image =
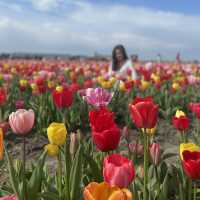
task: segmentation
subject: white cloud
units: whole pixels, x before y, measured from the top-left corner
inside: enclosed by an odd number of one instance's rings
[[[30,0],[35,8],[41,11],[47,11],[58,7],[60,3],[64,2],[61,0]]]
[[[109,54],[114,46],[118,43],[124,44],[130,53],[138,53],[144,57],[155,57],[158,52],[167,57],[175,57],[176,51],[181,51],[186,58],[200,58],[200,50],[199,43],[200,27],[197,25],[200,20],[200,16],[186,15],[182,13],[168,12],[139,7],[130,7],[123,5],[109,5],[95,4],[84,1],[60,0],[31,0],[36,9],[46,12],[36,13],[30,9],[24,9],[24,14],[27,18],[21,18],[17,10],[10,15],[9,12],[2,12],[0,15],[0,51],[18,51],[41,52],[50,52],[91,54],[95,51]],[[45,11],[51,11],[56,9],[55,16],[49,14]],[[9,43],[6,43],[6,38]]]

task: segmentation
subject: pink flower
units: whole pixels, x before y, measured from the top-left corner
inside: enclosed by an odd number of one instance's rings
[[[144,153],[144,149],[143,145],[133,142],[134,143],[130,143],[129,146],[129,150],[133,153],[134,153],[138,155],[143,155]]]
[[[102,88],[88,88],[88,89],[81,91],[81,96],[82,94],[84,101],[85,99],[87,103],[92,105],[96,107],[103,107],[108,105],[112,98],[112,94],[111,94],[104,89]]]
[[[0,197],[0,200],[17,200],[17,197],[14,195],[10,195],[8,196]]]
[[[104,181],[108,183],[112,186],[117,186],[121,188],[127,188],[128,186],[133,180],[135,176],[135,172],[133,162],[127,158],[119,154],[113,154],[104,158],[103,169],[103,173]]]
[[[154,144],[151,144],[149,148],[150,156],[151,160],[154,165],[158,165],[160,161],[160,153],[161,155],[160,150],[160,144],[156,143],[152,143]]]
[[[9,123],[13,132],[19,135],[24,135],[28,133],[33,127],[34,123],[35,115],[33,110],[18,109],[16,112],[12,112],[9,116]]]

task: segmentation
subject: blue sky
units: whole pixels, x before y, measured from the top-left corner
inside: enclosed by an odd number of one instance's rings
[[[200,59],[200,28],[199,24],[200,20],[200,2],[196,0],[191,1],[185,0],[164,0],[160,1],[152,0],[100,0],[102,1],[94,0],[0,0],[0,52],[20,52],[53,53],[64,53],[92,55],[95,51],[104,54],[110,54],[114,45],[120,43],[124,44],[127,49],[129,54],[138,54],[142,58],[154,59],[159,52],[163,57],[173,59],[179,50],[185,59]]]

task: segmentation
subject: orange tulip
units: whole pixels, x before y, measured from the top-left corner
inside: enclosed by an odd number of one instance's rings
[[[3,142],[3,131],[0,127],[0,160],[4,159],[3,158],[3,153],[4,149]]]
[[[117,187],[114,186],[112,187],[108,184],[104,182],[100,183],[93,182],[86,186],[86,188],[84,190],[83,197],[84,195],[84,200],[132,200],[132,196],[131,192],[127,189],[121,189]]]

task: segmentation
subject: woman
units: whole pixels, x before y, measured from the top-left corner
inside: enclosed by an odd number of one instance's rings
[[[112,63],[109,69],[109,75],[115,75],[121,79],[125,79],[128,77],[126,76],[131,76],[133,80],[137,79],[137,75],[132,63],[130,59],[129,60],[125,49],[123,46],[124,45],[118,45],[114,47],[112,54]]]

